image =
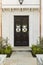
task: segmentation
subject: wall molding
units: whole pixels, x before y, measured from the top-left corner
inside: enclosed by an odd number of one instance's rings
[[[26,11],[40,11],[40,9],[38,8],[2,8],[3,13],[5,11],[12,11],[10,12],[17,11],[23,11],[21,12]]]

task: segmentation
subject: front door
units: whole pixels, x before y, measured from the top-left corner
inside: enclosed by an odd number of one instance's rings
[[[29,16],[14,16],[14,46],[29,46]]]

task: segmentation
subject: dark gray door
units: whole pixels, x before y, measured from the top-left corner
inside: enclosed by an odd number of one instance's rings
[[[14,16],[14,46],[29,46],[29,16]]]

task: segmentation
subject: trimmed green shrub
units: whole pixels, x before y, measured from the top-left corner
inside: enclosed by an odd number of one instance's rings
[[[35,56],[37,50],[37,46],[36,45],[32,45],[32,54]]]
[[[32,45],[32,55],[35,56],[37,55],[35,54],[43,54],[43,50],[40,46],[34,45]]]
[[[6,54],[10,54],[12,51],[11,47],[9,46],[6,48],[5,49],[4,53]]]
[[[0,39],[0,54],[7,54],[7,56],[10,56],[12,52],[12,48],[8,42],[8,38],[5,39],[1,38]]]

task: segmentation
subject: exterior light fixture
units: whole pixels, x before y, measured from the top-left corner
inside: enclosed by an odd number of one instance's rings
[[[19,0],[20,5],[22,5],[22,4],[24,0]]]

